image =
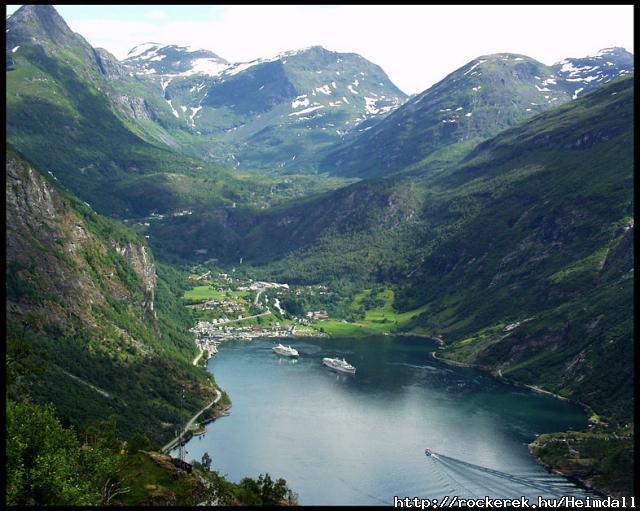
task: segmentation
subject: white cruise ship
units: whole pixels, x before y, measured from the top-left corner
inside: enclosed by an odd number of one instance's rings
[[[286,347],[281,344],[279,344],[271,349],[278,354],[284,356],[297,358],[299,355],[298,351],[290,346]]]
[[[344,358],[342,360],[338,359],[328,358],[323,358],[322,363],[332,369],[337,371],[351,374],[355,374],[356,368],[350,364],[345,361]]]

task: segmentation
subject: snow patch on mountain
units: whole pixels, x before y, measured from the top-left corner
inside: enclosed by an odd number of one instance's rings
[[[377,103],[377,99],[365,96],[364,98],[365,100],[365,109],[367,113],[371,114],[375,114],[379,113],[380,108],[377,108],[376,103]]]
[[[180,76],[207,75],[212,77],[217,76],[222,73],[225,69],[229,68],[229,64],[225,64],[214,58],[198,58],[193,60],[191,69],[185,72],[177,74]]]
[[[192,123],[193,124],[195,123],[194,119],[196,115],[202,108],[202,106],[197,106],[199,107],[190,107],[190,108],[192,112],[190,116],[190,120]]]
[[[310,102],[308,98],[307,98],[305,94],[304,96],[298,96],[291,104],[291,108],[297,108],[301,106],[305,107],[309,106]]]
[[[178,113],[174,108],[172,104],[172,100],[170,99],[165,99],[166,103],[167,102],[171,109],[173,115],[177,118],[179,118],[179,114]]]
[[[478,66],[483,63],[486,62],[486,59],[479,59],[472,67],[462,74],[466,75],[472,71]]]
[[[194,85],[191,87],[189,91],[192,93],[196,93],[200,92],[201,89],[205,87],[205,83],[203,82],[199,83],[201,84]]]
[[[323,105],[317,105],[309,108],[307,108],[298,112],[293,112],[287,115],[291,116],[298,116],[312,112],[326,107]]]
[[[152,48],[156,48],[156,51],[160,47],[157,43],[147,42],[149,43],[144,43],[133,48],[129,52],[126,59],[133,59],[140,56]]]

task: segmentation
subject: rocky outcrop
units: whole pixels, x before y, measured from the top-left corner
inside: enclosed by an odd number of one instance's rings
[[[94,303],[104,303],[104,298],[85,274],[73,270],[72,266],[82,264],[78,251],[92,242],[79,219],[71,217],[68,206],[59,196],[54,187],[40,174],[19,160],[8,156],[6,162],[7,276],[11,283],[8,287],[7,311],[13,314],[14,319],[23,319],[38,309],[48,296],[59,294],[67,298],[67,314],[57,314],[55,308],[46,307],[43,311],[48,320],[64,325],[71,316],[87,319],[86,307]]]
[[[117,252],[125,258],[132,268],[141,279],[147,291],[151,291],[156,288],[157,280],[155,265],[148,249],[145,245],[129,243],[125,246],[121,246],[116,243],[113,245]]]
[[[129,243],[125,246],[121,246],[115,243],[113,245],[118,254],[124,257],[136,274],[139,276],[143,283],[145,292],[145,300],[143,304],[144,315],[150,315],[154,322],[155,327],[156,314],[154,308],[154,303],[155,291],[157,284],[157,278],[155,266],[149,250],[145,245]]]
[[[126,115],[134,118],[138,120],[145,120],[152,121],[157,120],[157,116],[149,106],[145,99],[139,97],[124,95],[112,95],[112,99],[116,107]]]
[[[109,240],[109,231],[99,227],[91,221],[95,214],[86,212],[78,202],[64,196],[55,184],[18,157],[8,154],[6,163],[7,263],[7,275],[10,281],[8,289],[7,308],[14,320],[25,322],[36,313],[42,318],[43,324],[54,323],[64,330],[76,329],[79,322],[91,330],[96,324],[94,306],[106,307],[115,300],[137,316],[142,309],[142,315],[157,332],[154,303],[157,280],[155,265],[149,249],[141,242],[118,243]],[[139,279],[139,283],[127,279],[126,270],[109,255],[109,244],[123,258]],[[123,339],[136,343],[132,335],[113,324]],[[142,291],[142,301],[135,296]]]
[[[119,78],[125,76],[127,72],[125,68],[120,63],[115,56],[114,56],[106,50],[102,48],[95,48],[94,52],[96,63],[103,75],[104,75],[109,79]]]

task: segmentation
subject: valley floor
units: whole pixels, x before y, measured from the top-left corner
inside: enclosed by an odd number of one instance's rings
[[[394,293],[392,289],[367,289],[355,295],[337,317],[332,317],[321,307],[323,296],[331,296],[331,290],[323,286],[293,286],[271,282],[264,282],[209,271],[200,274],[194,273],[189,277],[191,288],[182,296],[198,321],[193,329],[199,351],[192,364],[196,365],[216,354],[220,343],[233,339],[316,337],[349,338],[376,335],[402,335],[421,336],[436,340],[440,345],[440,350],[431,353],[432,358],[448,364],[467,367],[476,367],[492,373],[499,380],[561,399],[568,399],[546,389],[505,378],[499,368],[479,366],[469,361],[456,359],[456,353],[444,355],[439,351],[446,346],[442,338],[421,328],[411,328],[411,320],[425,311],[426,307],[403,313],[396,312],[393,307]],[[629,469],[627,462],[633,458],[633,429],[622,432],[603,423],[588,406],[582,404],[592,421],[588,432],[562,432],[538,437],[529,447],[532,455],[551,470],[570,478],[586,487],[612,496],[629,495],[630,480],[617,472]],[[613,459],[619,460],[626,468],[612,469]],[[316,305],[308,311],[310,302]],[[507,329],[519,326],[507,325]]]

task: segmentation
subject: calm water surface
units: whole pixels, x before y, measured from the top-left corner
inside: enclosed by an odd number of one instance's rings
[[[187,443],[188,459],[199,460],[205,451],[213,457],[213,467],[233,480],[268,472],[273,476],[284,478],[299,495],[300,504],[347,504],[364,505],[393,503],[393,497],[437,498],[453,494],[463,497],[509,497],[568,494],[586,495],[565,480],[547,473],[528,453],[527,446],[536,434],[585,427],[587,418],[579,407],[548,397],[501,384],[476,370],[450,367],[430,360],[427,354],[435,349],[435,342],[423,339],[384,336],[364,339],[338,340],[295,340],[289,343],[301,353],[298,360],[283,359],[271,351],[274,340],[234,341],[223,344],[216,358],[209,361],[209,368],[232,399],[231,415],[208,425],[206,434]],[[343,357],[358,368],[355,376],[337,374],[321,364],[322,357]],[[425,457],[425,446],[448,457]]]

